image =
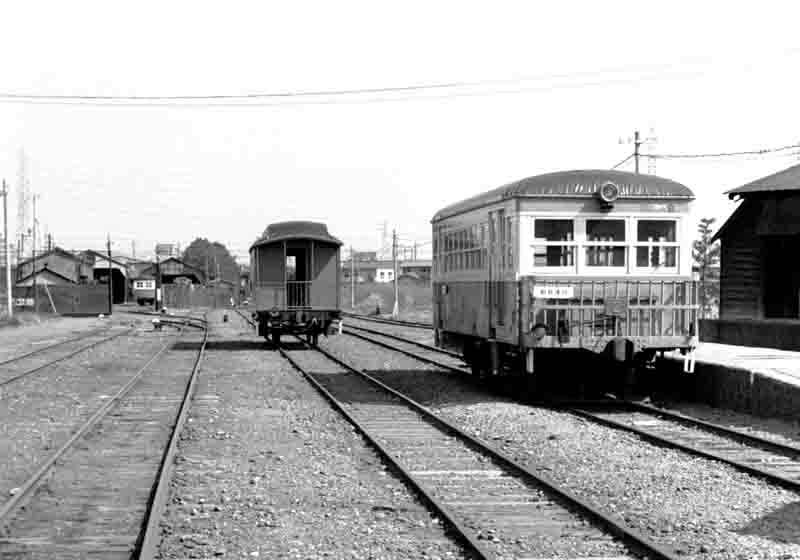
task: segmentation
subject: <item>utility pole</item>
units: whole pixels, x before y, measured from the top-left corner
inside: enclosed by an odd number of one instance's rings
[[[33,210],[32,246],[32,261],[33,283],[32,281],[34,300],[34,313],[38,312],[38,302],[37,281],[36,258],[36,231],[37,227],[36,208],[36,200],[38,195],[34,194],[32,198]]]
[[[634,143],[635,173],[639,175],[639,149],[641,144],[639,131],[637,129],[634,136]]]
[[[350,249],[351,271],[351,309],[355,309],[355,255],[353,247],[351,245]]]
[[[392,253],[393,265],[394,287],[394,305],[392,314],[393,318],[397,318],[399,314],[399,288],[397,274],[398,270],[397,259],[397,237],[396,230],[393,230],[392,237]]]
[[[107,247],[108,269],[108,315],[112,316],[113,300],[113,291],[112,287],[113,277],[112,270],[111,253],[111,249],[110,232],[107,237]]]
[[[3,235],[4,244],[5,266],[6,298],[8,318],[13,316],[12,296],[11,273],[11,263],[10,246],[8,238],[8,219],[7,208],[8,188],[4,178],[2,182],[2,187],[3,207],[4,230]]]
[[[160,309],[161,289],[161,280],[160,265],[159,256],[156,252],[155,273],[155,279],[154,284],[155,288],[154,301],[154,306],[156,312]]]

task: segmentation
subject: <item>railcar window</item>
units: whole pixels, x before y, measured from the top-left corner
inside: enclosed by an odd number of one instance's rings
[[[575,246],[570,244],[574,242],[574,220],[562,219],[536,219],[534,227],[535,244],[534,249],[534,267],[551,267],[574,266]]]
[[[586,220],[586,266],[624,267],[626,250],[625,244],[625,220],[593,220]]]
[[[676,220],[638,220],[637,227],[636,267],[667,267],[674,268],[677,262],[676,225]]]

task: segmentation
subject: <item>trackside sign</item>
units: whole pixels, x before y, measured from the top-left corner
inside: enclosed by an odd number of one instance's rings
[[[574,290],[573,286],[557,286],[535,285],[532,289],[532,297],[539,299],[570,299],[574,297]]]

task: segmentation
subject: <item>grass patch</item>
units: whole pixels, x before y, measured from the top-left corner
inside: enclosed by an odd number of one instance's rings
[[[356,313],[387,316],[391,314],[394,306],[394,283],[362,283],[355,285],[355,306],[352,305],[351,285],[347,284],[343,285],[341,294],[342,308]],[[399,283],[399,312],[402,319],[418,321],[430,321],[432,317],[432,288],[429,282],[401,279]]]

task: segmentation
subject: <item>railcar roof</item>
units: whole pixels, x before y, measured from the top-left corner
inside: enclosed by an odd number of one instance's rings
[[[689,200],[694,199],[694,194],[689,188],[672,180],[652,175],[613,170],[573,170],[550,173],[526,178],[469,198],[443,208],[433,216],[433,222],[490,204],[517,197],[541,197],[592,198],[601,186],[607,182],[613,182],[619,189],[619,199],[634,198],[684,199]]]
[[[343,244],[340,240],[330,235],[326,225],[320,222],[306,221],[287,221],[268,225],[262,236],[252,244],[251,249],[259,246],[281,241],[295,239],[306,239],[325,242],[339,246]]]

